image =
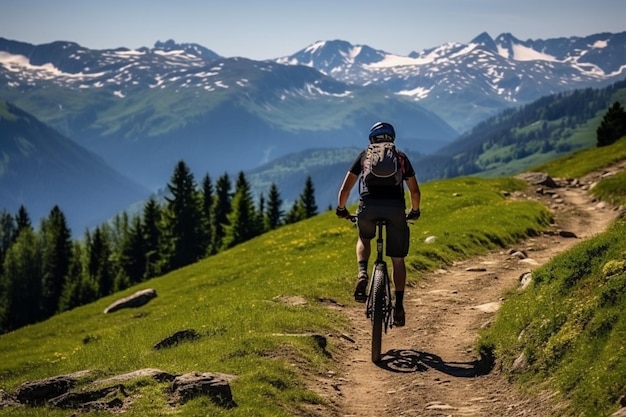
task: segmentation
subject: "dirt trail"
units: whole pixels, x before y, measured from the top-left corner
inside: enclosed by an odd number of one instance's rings
[[[362,306],[344,309],[354,323],[351,332],[337,339],[343,352],[335,358],[340,361],[341,373],[320,377],[315,387],[332,405],[331,410],[325,409],[324,413],[342,417],[397,416],[527,416],[539,417],[558,415],[558,405],[548,397],[525,397],[495,369],[486,374],[482,362],[473,349],[480,328],[493,319],[506,291],[519,285],[520,277],[565,250],[585,239],[603,231],[619,212],[615,209],[593,201],[586,192],[590,184],[597,181],[602,173],[596,173],[573,183],[559,182],[559,188],[542,187],[549,192],[537,193],[538,185],[530,185],[526,194],[511,198],[528,198],[542,200],[553,212],[556,220],[551,232],[521,243],[514,248],[527,252],[526,260],[511,255],[508,250],[502,250],[459,263],[428,275],[412,288],[408,288],[405,297],[406,327],[392,329],[383,336],[383,362],[377,366],[370,361],[370,328]],[[563,237],[561,231],[573,232],[576,237]],[[625,169],[626,164],[622,163],[610,170]]]

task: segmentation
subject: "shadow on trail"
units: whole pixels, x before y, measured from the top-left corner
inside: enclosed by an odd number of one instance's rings
[[[422,372],[432,369],[456,377],[475,377],[489,374],[493,368],[495,360],[492,352],[481,352],[480,359],[469,362],[447,362],[437,355],[430,353],[413,350],[407,350],[393,349],[384,353],[377,365],[381,368],[393,372],[403,373]]]

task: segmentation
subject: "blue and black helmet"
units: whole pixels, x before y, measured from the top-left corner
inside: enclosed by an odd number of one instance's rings
[[[371,143],[380,142],[391,142],[395,141],[395,132],[394,127],[390,124],[386,122],[377,122],[371,127],[369,135],[369,139]]]

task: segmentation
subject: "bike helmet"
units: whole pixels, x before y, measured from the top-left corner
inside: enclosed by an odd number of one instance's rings
[[[391,142],[395,141],[395,131],[392,125],[388,123],[384,122],[378,122],[371,127],[369,135],[369,139],[371,143],[380,142]]]

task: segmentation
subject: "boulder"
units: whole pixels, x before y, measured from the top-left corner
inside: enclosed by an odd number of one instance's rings
[[[25,382],[19,386],[13,394],[0,389],[0,409],[11,407],[53,407],[63,409],[77,410],[82,412],[101,411],[120,413],[129,407],[137,397],[131,390],[127,391],[125,383],[139,378],[150,377],[161,383],[166,382],[170,383],[169,398],[169,403],[173,406],[183,403],[197,396],[207,396],[216,404],[222,407],[231,408],[237,405],[233,399],[229,383],[237,376],[220,373],[203,373],[195,372],[182,375],[174,375],[157,369],[147,368],[91,382],[82,377],[88,375],[91,371],[82,371],[66,375],[61,375],[44,379]]]
[[[118,375],[104,379],[96,381],[96,384],[108,384],[119,383],[134,380],[140,378],[148,377],[153,379],[159,382],[170,382],[174,380],[176,376],[167,372],[154,368],[146,368],[123,374]]]
[[[154,349],[159,349],[172,347],[177,345],[183,341],[187,341],[194,340],[200,338],[200,336],[195,330],[191,329],[187,329],[176,332],[172,335],[167,337],[154,345]]]
[[[48,401],[51,406],[66,409],[78,409],[105,410],[116,409],[122,407],[124,398],[128,396],[125,391],[123,385],[116,385],[114,386],[92,390],[84,390],[73,392],[67,392]]]
[[[136,308],[144,305],[157,296],[155,289],[146,289],[144,290],[140,290],[129,296],[116,301],[107,307],[104,311],[105,314],[111,313],[124,308]]]
[[[1,389],[0,390],[0,409],[7,408],[7,407],[16,406],[20,405],[19,401],[15,398],[15,396]]]
[[[233,399],[229,381],[235,378],[235,376],[221,373],[199,373],[195,372],[186,374],[176,377],[172,384],[170,399],[170,403],[177,404],[181,404],[189,400],[198,396],[207,396],[217,405],[227,408],[235,407],[236,403]]]
[[[42,404],[54,398],[66,393],[77,384],[77,378],[67,375],[61,375],[44,379],[25,382],[18,387],[15,393],[15,397],[21,404],[37,405]]]
[[[540,185],[545,186],[551,188],[558,188],[559,186],[547,173],[537,172],[529,172],[525,173],[522,173],[516,176],[516,177],[534,185]]]

